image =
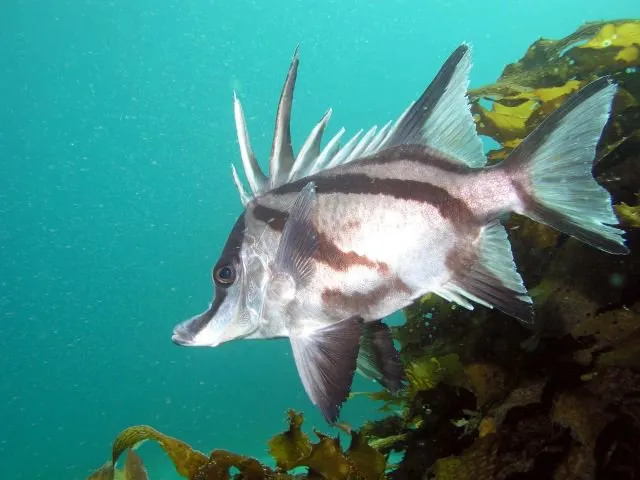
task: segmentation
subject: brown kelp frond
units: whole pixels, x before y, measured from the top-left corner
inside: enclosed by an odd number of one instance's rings
[[[339,439],[315,432],[319,442],[312,443],[308,437],[301,429],[303,419],[302,414],[289,411],[289,426],[288,430],[272,438],[269,442],[269,451],[275,460],[279,470],[285,472],[298,467],[307,467],[316,478],[337,479],[379,479],[384,477],[386,462],[385,457],[369,445],[366,436],[356,431],[351,431],[351,443],[347,451],[342,450]]]
[[[129,452],[124,472],[128,480],[140,480],[147,477],[138,476],[144,469],[141,462],[136,462],[137,455],[130,449],[147,440],[155,441],[165,451],[180,475],[190,480],[199,480],[228,479],[232,478],[231,470],[235,469],[239,472],[240,478],[251,479],[266,479],[277,478],[272,470],[260,464],[257,460],[222,450],[214,450],[208,457],[204,454],[195,450],[186,443],[177,439],[164,434],[146,425],[140,425],[127,428],[119,434],[113,444],[112,453],[112,465],[115,465],[123,452],[128,450]]]
[[[134,450],[128,450],[127,457],[123,469],[116,469],[112,461],[106,462],[101,468],[97,470],[88,477],[88,480],[148,480],[148,475],[142,460]]]
[[[113,480],[115,477],[115,469],[111,461],[107,462],[101,467],[88,476],[86,480]]]
[[[608,156],[614,141],[623,141],[634,132],[623,128],[628,116],[637,116],[639,83],[637,79],[640,62],[640,20],[620,20],[609,22],[596,22],[587,24],[562,40],[539,39],[531,46],[521,60],[506,67],[496,83],[471,90],[470,95],[479,133],[491,137],[503,147],[490,153],[490,158],[494,160],[503,159],[531,130],[560,105],[573,93],[598,77],[609,75],[621,86],[616,103],[617,114],[609,127],[609,132],[615,131],[616,140],[610,135],[605,136],[605,142],[600,147],[600,157]],[[481,99],[490,101],[492,105],[488,109],[481,103]]]
[[[369,444],[367,435],[354,430],[350,432],[351,441],[348,449],[343,450],[338,437],[331,437],[315,431],[318,441],[312,442],[302,430],[303,415],[290,410],[288,430],[272,438],[269,442],[269,450],[277,466],[276,471],[252,458],[221,450],[213,450],[209,456],[195,450],[185,442],[164,434],[146,425],[129,427],[119,434],[112,446],[112,460],[90,476],[89,480],[144,480],[148,478],[142,460],[132,449],[145,440],[155,441],[166,453],[180,475],[189,480],[224,480],[228,479],[247,480],[286,480],[300,477],[287,472],[302,467],[308,470],[308,478],[315,478],[343,480],[378,480],[384,478],[386,458]],[[128,455],[123,471],[113,468],[126,450]]]
[[[177,472],[186,478],[197,478],[196,475],[202,467],[208,463],[208,458],[202,453],[192,449],[188,444],[179,440],[164,434],[146,425],[140,425],[127,428],[120,433],[113,443],[112,452],[112,461],[114,466],[123,452],[134,447],[147,440],[152,440],[158,443],[167,454],[176,467]]]
[[[622,225],[627,227],[640,228],[640,194],[637,193],[636,196],[635,206],[627,205],[626,203],[622,202],[614,207]]]
[[[278,468],[285,471],[291,470],[300,464],[304,459],[308,458],[311,452],[311,443],[309,438],[301,429],[303,421],[303,415],[289,410],[289,427],[287,431],[275,436],[268,442],[270,455],[275,458]]]

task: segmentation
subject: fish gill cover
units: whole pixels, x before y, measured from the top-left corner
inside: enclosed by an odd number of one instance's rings
[[[408,386],[395,397],[384,391],[368,394],[388,416],[365,424],[359,432],[342,426],[350,440],[347,448],[340,439],[315,431],[313,440],[302,431],[303,415],[292,411],[288,415],[288,429],[267,442],[276,466],[275,470],[251,458],[221,450],[206,455],[192,449],[188,444],[143,425],[126,428],[113,443],[112,459],[88,478],[142,480],[149,478],[139,456],[132,449],[144,440],[153,440],[163,448],[181,476],[190,480],[315,478],[322,479],[511,479],[640,478],[640,207],[640,20],[587,23],[563,40],[538,39],[520,61],[507,66],[496,83],[469,91],[478,131],[500,144],[489,155],[490,162],[503,159],[534,127],[581,87],[603,75],[611,75],[619,87],[612,116],[599,146],[593,173],[612,195],[617,213],[627,232],[631,255],[623,258],[607,255],[523,217],[513,216],[506,224],[526,285],[530,285],[537,319],[531,330],[496,310],[467,311],[429,294],[404,311],[408,322],[392,331],[400,345]],[[399,464],[390,463],[391,451],[403,454]],[[127,451],[127,458],[122,469],[115,468],[119,459]]]

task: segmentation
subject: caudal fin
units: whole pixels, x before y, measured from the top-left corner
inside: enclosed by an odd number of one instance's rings
[[[594,180],[592,170],[596,147],[609,116],[616,87],[608,78],[601,78],[589,84],[571,97],[557,110],[538,126],[509,156],[502,166],[511,173],[521,204],[521,213],[609,253],[618,254],[629,253],[623,238],[624,231],[614,227],[618,222],[613,210],[609,193]]]

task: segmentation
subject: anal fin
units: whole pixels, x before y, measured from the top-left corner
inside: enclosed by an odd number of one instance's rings
[[[358,372],[378,382],[385,388],[393,393],[397,392],[403,387],[404,369],[398,352],[393,343],[393,339],[390,328],[380,320],[364,324],[357,364]]]
[[[353,317],[325,327],[306,332],[302,331],[293,333],[290,338],[294,357],[298,372],[306,392],[313,404],[317,406],[326,420],[332,424],[336,422],[342,404],[349,394],[356,366],[362,329],[362,320],[358,317]]]
[[[514,317],[525,323],[533,323],[533,317],[532,301],[529,296],[514,262],[510,243],[505,229],[500,222],[496,221],[484,227],[479,240],[479,246],[470,265],[463,265],[459,272],[454,272],[454,278],[433,292],[446,299],[472,310],[473,306],[468,300],[474,301],[490,308],[494,307],[509,315]]]

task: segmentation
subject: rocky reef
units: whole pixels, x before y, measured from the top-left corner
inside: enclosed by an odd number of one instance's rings
[[[313,442],[301,429],[302,415],[290,411],[288,429],[267,442],[277,467],[273,469],[247,457],[216,449],[208,456],[145,425],[125,429],[114,442],[111,460],[88,478],[141,480],[148,478],[141,460],[132,448],[143,440],[155,440],[166,452],[179,474],[190,480],[311,478],[318,479],[436,479],[440,480],[487,479],[640,479],[640,20],[623,20],[589,23],[562,40],[538,39],[519,61],[507,66],[496,83],[469,91],[478,131],[496,142],[496,148],[489,153],[490,162],[500,161],[547,116],[573,93],[596,78],[609,74],[619,86],[613,112],[599,146],[593,174],[611,194],[631,252],[625,256],[609,255],[523,217],[513,215],[506,223],[517,264],[534,300],[536,323],[528,329],[500,312],[479,307],[470,312],[429,294],[405,310],[407,323],[393,329],[405,365],[407,388],[397,397],[382,391],[369,395],[387,416],[335,437],[316,432]],[[391,452],[402,454],[399,464],[389,462]],[[126,451],[127,457],[122,470],[114,467]],[[350,438],[348,447],[342,445],[339,436]]]

